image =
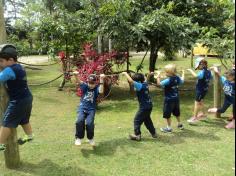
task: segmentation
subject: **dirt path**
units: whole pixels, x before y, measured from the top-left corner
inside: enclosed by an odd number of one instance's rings
[[[23,56],[19,58],[18,61],[23,62],[29,64],[38,64],[48,62],[51,60],[47,57],[49,56]]]

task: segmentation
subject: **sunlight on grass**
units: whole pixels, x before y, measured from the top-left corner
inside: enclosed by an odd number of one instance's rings
[[[173,117],[174,132],[171,134],[161,134],[159,128],[166,124],[162,117],[163,97],[163,91],[151,86],[151,94],[154,104],[152,118],[155,123],[159,136],[157,140],[152,139],[147,130],[143,126],[142,131],[143,140],[140,142],[132,142],[127,139],[128,134],[133,132],[133,118],[137,110],[138,104],[135,95],[130,94],[127,83],[123,80],[120,86],[113,87],[111,95],[108,99],[100,104],[97,111],[96,118],[95,132],[97,147],[93,150],[84,139],[83,144],[80,148],[74,146],[74,126],[76,115],[76,108],[79,102],[79,98],[72,92],[65,91],[61,92],[56,91],[61,79],[48,85],[40,87],[31,87],[34,97],[34,106],[31,118],[35,136],[35,140],[31,143],[24,146],[20,146],[20,150],[22,165],[19,169],[13,170],[9,170],[4,167],[4,159],[3,154],[0,154],[0,176],[92,176],[203,176],[231,176],[235,174],[232,168],[235,164],[234,154],[235,150],[234,130],[225,130],[224,126],[226,122],[226,118],[216,119],[211,116],[206,120],[199,123],[195,126],[188,125],[186,121],[192,114],[194,98],[194,79],[188,76],[187,81],[183,88],[189,89],[189,91],[181,91],[181,117],[184,123],[186,129],[180,132],[176,127],[176,122]],[[42,71],[28,71],[29,83],[39,83],[47,81],[54,78],[60,74],[58,66],[44,67]],[[188,68],[191,61],[186,59],[181,59],[175,62],[179,67]],[[206,99],[206,107],[212,107],[213,101],[213,93],[211,90]],[[131,61],[133,70],[141,60],[133,58]],[[159,59],[157,66],[162,67],[167,63]],[[147,59],[144,66],[144,73],[148,70]],[[232,115],[230,109],[223,117]],[[19,137],[24,133],[19,127]],[[70,83],[67,87],[72,88]]]

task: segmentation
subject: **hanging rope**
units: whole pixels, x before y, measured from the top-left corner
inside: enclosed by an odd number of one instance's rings
[[[29,84],[29,86],[41,86],[52,83],[53,82],[64,76],[64,74],[62,74],[60,75],[54,79],[44,83],[36,84]]]

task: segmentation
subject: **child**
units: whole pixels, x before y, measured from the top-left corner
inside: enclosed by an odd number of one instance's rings
[[[220,74],[217,68],[215,66],[213,71],[221,77],[221,81],[223,85],[223,89],[225,94],[225,98],[223,107],[218,109],[219,108],[212,108],[208,110],[208,112],[213,113],[224,113],[229,107],[229,106],[233,105],[233,117],[232,121],[228,123],[225,127],[225,128],[230,129],[234,129],[235,127],[235,71],[231,69],[232,70],[228,70],[225,74],[226,77],[222,76],[220,76]]]
[[[23,138],[21,138],[17,141],[21,145],[29,141],[33,140],[32,129],[29,121],[31,113],[32,108],[32,104],[33,98],[27,84],[26,73],[24,69],[23,69],[21,65],[17,64],[17,53],[16,48],[12,45],[0,45],[0,66],[3,70],[0,73],[0,83],[5,83],[9,97],[9,101],[7,109],[4,115],[3,120],[2,126],[0,132],[0,151],[5,151],[6,147],[5,143],[11,132],[11,128],[17,128],[19,124],[22,126],[24,131],[27,135]]]
[[[190,123],[194,123],[201,119],[202,118],[206,117],[206,115],[204,112],[204,103],[203,101],[208,91],[209,87],[210,80],[212,79],[212,75],[210,70],[208,70],[208,64],[206,60],[202,57],[198,58],[197,57],[195,64],[195,70],[200,70],[200,71],[197,75],[192,69],[188,69],[192,75],[198,79],[197,81],[196,88],[196,93],[194,109],[193,117],[192,117],[187,121]]]
[[[78,79],[78,76],[76,76],[77,85],[79,85],[81,90],[82,90],[83,94],[81,98],[79,108],[78,106],[76,126],[75,143],[76,146],[80,146],[82,141],[80,141],[84,138],[85,134],[85,129],[86,129],[88,141],[91,146],[95,146],[94,135],[94,122],[96,110],[96,102],[99,94],[103,94],[104,88],[103,83],[104,85],[104,81],[105,75],[104,74],[100,75],[100,86],[96,85],[96,75],[90,75],[88,78],[88,82],[87,84]],[[74,73],[77,74],[79,73]]]
[[[152,107],[153,107],[151,98],[149,94],[149,88],[147,82],[145,82],[145,78],[143,74],[139,73],[137,73],[131,78],[129,74],[125,72],[121,73],[126,76],[130,84],[131,84],[134,86],[139,103],[139,109],[134,119],[134,134],[133,134],[128,137],[132,140],[140,141],[141,139],[141,125],[144,123],[146,127],[149,131],[151,134],[153,138],[157,138],[157,134],[152,121],[151,118]]]
[[[158,73],[157,78],[157,85],[159,85],[163,87],[164,88],[165,96],[163,111],[163,119],[164,117],[167,121],[167,127],[161,128],[161,131],[167,133],[172,132],[171,121],[171,115],[173,112],[173,115],[177,118],[178,124],[178,126],[177,127],[182,130],[183,128],[184,130],[183,124],[181,124],[180,117],[180,106],[179,99],[178,86],[184,82],[184,69],[182,72],[182,77],[177,76],[176,71],[177,73],[176,66],[177,65],[171,64],[165,66],[165,73],[168,78],[162,81],[160,81],[160,72]]]

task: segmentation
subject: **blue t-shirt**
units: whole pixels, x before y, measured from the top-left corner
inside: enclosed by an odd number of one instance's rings
[[[172,76],[174,77],[170,77],[162,81],[161,81],[160,85],[164,88],[165,97],[165,101],[172,101],[179,100],[179,93],[178,89],[179,85],[184,83],[184,81],[178,76]]]
[[[1,73],[0,71],[0,82],[4,83],[7,89],[7,91],[9,95],[9,99],[12,100],[17,100],[26,98],[32,95],[28,87],[27,82],[26,73],[22,66],[19,64],[14,64],[10,66],[5,68],[4,69]]]
[[[152,108],[152,102],[151,98],[149,94],[149,88],[147,83],[146,82],[142,83],[138,82],[134,82],[134,86],[139,103],[139,108],[143,110],[148,110]]]
[[[212,77],[211,71],[205,68],[205,69],[202,70],[198,73],[197,78],[198,78],[196,86],[196,91],[201,93],[202,92],[208,91],[209,87],[210,79],[211,81]]]
[[[223,88],[225,96],[225,99],[232,104],[236,103],[235,102],[235,82],[231,82],[226,79],[226,77],[222,76],[221,77],[221,83],[223,84]]]
[[[80,103],[79,110],[88,110],[86,111],[95,110],[96,108],[96,103],[99,93],[99,86],[97,86],[93,89],[90,89],[88,85],[84,83],[83,82],[80,86],[81,91],[82,89],[83,94],[81,98]]]

